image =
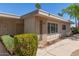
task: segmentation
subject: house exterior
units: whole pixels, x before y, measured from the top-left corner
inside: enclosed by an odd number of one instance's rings
[[[21,18],[13,15],[0,13],[0,35],[10,34],[10,35],[22,33],[24,32],[24,26],[23,23],[24,25],[23,20],[19,19]]]
[[[65,20],[62,18],[61,17],[50,14],[48,12],[41,10],[36,10],[34,11],[33,11],[20,17],[14,15],[4,14],[0,14],[0,35],[7,34],[11,34],[11,35],[15,34],[26,33],[36,33],[38,36],[39,40],[43,40],[50,41],[56,39],[57,39],[62,36],[70,35],[70,25],[69,21]]]

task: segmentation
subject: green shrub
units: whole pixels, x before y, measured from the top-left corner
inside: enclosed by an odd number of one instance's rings
[[[14,38],[16,39],[14,39],[15,53],[16,55],[25,56],[35,56],[37,51],[38,44],[38,40],[36,35],[34,34],[18,34],[20,35],[15,35]]]
[[[4,45],[11,54],[13,54],[14,46],[14,38],[10,37],[12,36],[7,35],[3,35],[2,37],[1,35],[1,39]]]
[[[78,34],[79,32],[79,28],[73,28],[72,31],[73,34]]]

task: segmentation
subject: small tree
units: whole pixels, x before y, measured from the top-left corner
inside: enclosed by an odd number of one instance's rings
[[[38,3],[35,4],[36,9],[41,9],[41,5]]]
[[[79,5],[77,4],[72,4],[66,8],[62,10],[63,14],[67,14],[71,17],[69,18],[75,19],[75,25],[77,29],[77,22],[79,18]]]

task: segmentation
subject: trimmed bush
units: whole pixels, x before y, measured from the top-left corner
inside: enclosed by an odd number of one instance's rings
[[[2,37],[1,35],[1,40],[4,45],[6,48],[10,53],[11,54],[13,54],[14,46],[14,38],[10,37],[12,36],[7,35],[3,35]]]
[[[15,38],[14,41],[15,51],[15,55],[24,56],[35,56],[37,51],[38,43],[37,35],[33,34],[18,34],[20,35],[15,35],[14,38]]]
[[[74,34],[78,34],[79,32],[79,28],[73,28],[72,33]]]

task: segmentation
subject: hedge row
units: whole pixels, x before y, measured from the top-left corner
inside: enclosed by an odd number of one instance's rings
[[[14,35],[14,37],[8,36],[10,35],[5,35],[1,36],[1,39],[8,51],[13,55],[14,53],[14,55],[23,56],[35,56],[37,51],[38,43],[37,35],[33,34],[21,34],[17,35]]]

